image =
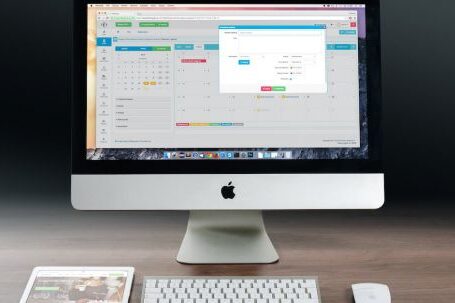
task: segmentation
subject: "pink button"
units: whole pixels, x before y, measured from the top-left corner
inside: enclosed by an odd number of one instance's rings
[[[208,61],[205,59],[199,59],[193,58],[195,59],[181,59],[181,63],[205,63]]]
[[[272,87],[270,86],[261,86],[261,91],[272,91]]]

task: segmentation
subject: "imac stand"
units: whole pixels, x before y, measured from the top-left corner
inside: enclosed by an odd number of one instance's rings
[[[253,263],[273,263],[278,261],[279,257],[266,232],[261,211],[252,210],[224,211],[220,210],[216,211],[190,211],[187,230],[176,258],[178,262],[188,264],[230,264]]]

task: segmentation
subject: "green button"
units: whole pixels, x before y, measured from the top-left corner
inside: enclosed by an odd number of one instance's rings
[[[171,47],[169,46],[152,46],[152,51],[171,51]]]
[[[33,290],[38,291],[56,291],[60,290],[60,287],[35,287],[35,289]]]
[[[272,91],[286,91],[286,87],[284,86],[272,86]]]
[[[140,22],[139,25],[141,27],[169,27],[169,22]]]
[[[132,27],[132,22],[116,22],[115,25],[116,23],[116,27]]]

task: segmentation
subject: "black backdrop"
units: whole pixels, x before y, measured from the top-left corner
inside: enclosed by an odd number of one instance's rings
[[[455,168],[455,157],[453,153],[455,145],[454,125],[455,117],[455,36],[453,29],[455,0],[382,0],[383,86],[386,189],[386,200],[402,204],[411,203],[415,200],[455,200],[455,190],[452,174]],[[70,73],[69,69],[71,40],[71,0],[6,0],[0,4],[1,19],[0,34],[1,69],[0,114],[1,135],[0,152],[0,195],[1,201],[12,201],[4,198],[28,195],[47,197],[65,195],[69,202],[70,181]]]

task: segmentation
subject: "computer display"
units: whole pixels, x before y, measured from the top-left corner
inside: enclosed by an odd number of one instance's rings
[[[368,136],[365,4],[217,4],[87,4],[87,123],[86,160],[233,160],[368,159]]]

